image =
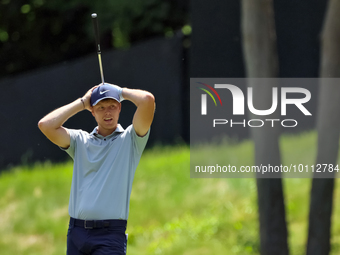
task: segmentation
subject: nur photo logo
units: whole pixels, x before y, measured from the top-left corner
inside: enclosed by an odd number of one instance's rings
[[[207,96],[206,94],[202,94],[201,97],[201,115],[207,115]],[[203,85],[212,91],[217,97],[222,107],[222,102],[220,97],[219,95],[214,88],[207,84],[201,82],[197,82],[198,84],[202,84]],[[201,87],[197,87],[200,89],[205,92],[211,97],[215,104],[216,107],[217,105],[216,101],[213,95],[206,89]]]
[[[266,109],[257,109],[254,105],[254,87],[247,87],[247,92],[245,96],[243,92],[238,86],[230,84],[215,84],[212,86],[202,82],[195,82],[204,86],[205,87],[197,87],[205,93],[201,95],[201,116],[209,115],[209,111],[214,111],[214,109],[208,109],[207,96],[208,94],[216,106],[218,105],[215,96],[219,100],[221,108],[223,106],[221,96],[232,96],[232,116],[246,115],[245,106],[248,106],[248,111],[254,115],[263,117],[256,119],[252,119],[248,120],[244,119],[240,122],[237,122],[232,119],[227,119],[223,116],[220,118],[213,118],[211,121],[213,126],[230,124],[230,127],[237,125],[245,127],[263,127],[267,121],[273,128],[276,122],[280,122],[283,127],[296,127],[299,122],[295,119],[266,119],[262,116],[268,116],[276,112],[279,107],[279,100],[280,102],[280,116],[287,116],[287,106],[290,105],[297,108],[304,116],[313,116],[304,104],[309,102],[311,98],[311,94],[308,89],[299,87],[274,87],[268,86],[268,90],[271,90],[271,106]],[[230,109],[224,105],[223,112],[230,114]],[[294,94],[294,97],[290,96]]]
[[[317,103],[320,79],[310,78],[201,78],[190,78],[190,177],[195,178],[253,178],[259,176],[259,178],[277,178],[276,173],[281,172],[284,177],[292,177],[297,175],[309,178],[310,173],[301,171],[303,167],[307,169],[307,163],[295,165],[295,161],[284,164],[275,164],[273,159],[279,155],[274,153],[281,141],[281,134],[291,134],[309,131],[315,127],[317,111],[320,111]],[[268,161],[256,163],[252,157],[256,153],[263,154],[263,156],[268,157]],[[235,150],[240,152],[241,158],[234,158]],[[334,86],[337,86],[338,80],[334,80]],[[250,139],[257,143],[252,143]]]

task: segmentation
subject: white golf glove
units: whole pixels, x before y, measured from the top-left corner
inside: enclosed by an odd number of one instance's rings
[[[124,101],[124,97],[122,95],[122,88],[117,85],[112,84],[108,84],[110,85],[114,87],[114,88],[118,90],[119,95],[120,99],[120,102]]]

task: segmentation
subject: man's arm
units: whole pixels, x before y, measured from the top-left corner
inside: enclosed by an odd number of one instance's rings
[[[61,107],[53,111],[40,120],[38,124],[39,128],[42,132],[50,141],[59,146],[63,148],[68,148],[70,145],[70,136],[67,130],[62,125],[71,117],[77,113],[85,109],[91,110],[90,99],[92,91],[95,87],[92,87],[81,100],[80,98],[69,104]]]
[[[150,127],[153,120],[155,108],[155,99],[153,95],[149,92],[141,90],[137,90],[133,89],[123,88],[122,93],[123,98],[132,102],[136,105],[137,108],[133,118],[133,126],[138,136],[145,136],[148,131]]]

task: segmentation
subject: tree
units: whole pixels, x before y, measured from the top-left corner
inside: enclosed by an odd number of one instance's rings
[[[242,25],[243,47],[247,76],[249,79],[248,86],[253,88],[253,105],[258,109],[269,109],[272,97],[272,88],[277,86],[273,80],[263,79],[251,79],[254,78],[264,78],[277,77],[278,73],[278,58],[276,46],[276,37],[274,19],[273,4],[272,0],[242,0]],[[270,255],[274,254],[279,255],[288,254],[287,231],[285,215],[284,199],[281,176],[276,174],[262,178],[257,178],[258,203],[259,211],[261,255]],[[281,160],[278,141],[280,133],[279,127],[272,127],[255,128],[251,128],[251,134],[255,147],[255,165],[280,165]],[[277,119],[275,112],[271,117]],[[256,116],[258,120],[263,116]]]
[[[334,79],[328,79],[331,77],[340,77],[340,19],[339,15],[340,9],[340,2],[337,0],[329,0],[328,7],[322,33],[321,42],[320,88],[317,117],[317,124],[318,140],[316,164],[336,164],[339,147],[340,129],[340,86],[334,83]],[[324,173],[315,173],[312,183],[310,208],[309,219],[309,226],[307,248],[307,255],[324,255],[329,254],[331,247],[330,241],[331,235],[331,219],[333,203],[334,179],[334,172],[326,172]]]
[[[188,11],[186,6],[177,1],[163,0],[147,0],[143,1],[135,0],[128,1],[122,0],[111,1],[107,0],[98,1],[86,0],[81,1],[77,0],[46,1],[42,0],[13,1],[3,0],[0,4],[0,52],[1,58],[0,77],[13,74],[64,61],[74,59],[95,52],[95,48],[91,16],[91,12],[97,12],[99,17],[101,38],[101,46],[102,50],[110,48],[126,48],[136,42],[158,36],[172,36],[176,30],[181,29],[188,21]]]

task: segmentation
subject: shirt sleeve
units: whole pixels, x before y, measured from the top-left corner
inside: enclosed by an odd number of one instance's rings
[[[78,135],[79,137],[80,131],[81,130],[67,129],[70,135],[70,146],[67,148],[58,147],[62,150],[68,153],[71,158],[74,159],[76,147],[76,142]]]
[[[138,154],[142,154],[142,153],[144,150],[148,140],[150,132],[150,127],[147,133],[142,137],[138,136],[132,124],[127,128],[129,133],[131,133],[131,136],[134,148],[135,148]]]

